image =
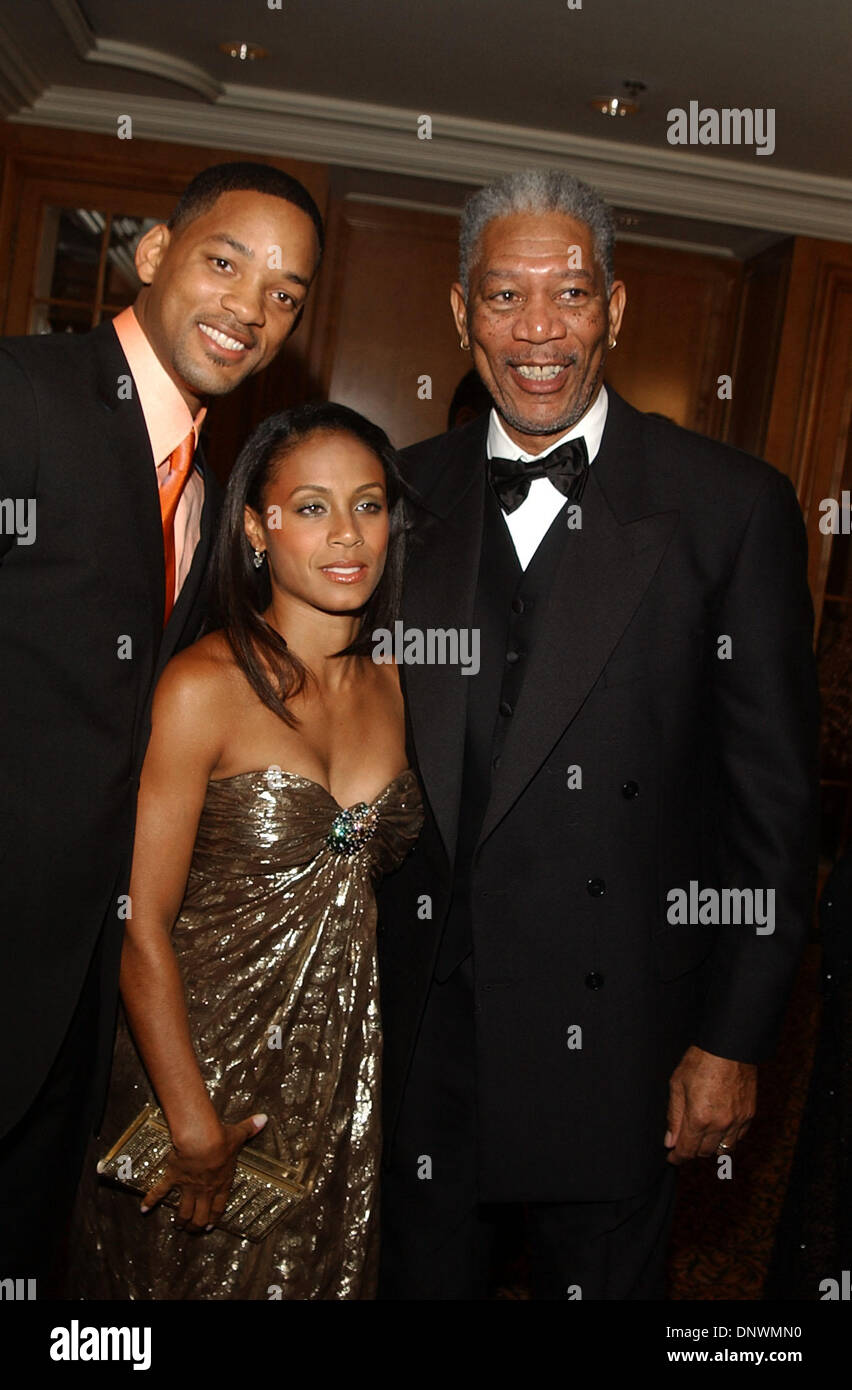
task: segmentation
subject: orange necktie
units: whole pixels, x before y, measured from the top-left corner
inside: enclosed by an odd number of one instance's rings
[[[169,455],[169,471],[159,490],[159,496],[162,520],[165,560],[165,602],[164,625],[168,622],[174,604],[176,575],[176,550],[174,524],[178,504],[190,474],[195,447],[195,430],[190,430],[189,434]]]

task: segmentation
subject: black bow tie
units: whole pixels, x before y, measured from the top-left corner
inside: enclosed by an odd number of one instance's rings
[[[589,466],[586,444],[584,438],[580,437],[565,442],[543,458],[526,461],[492,457],[489,462],[489,480],[505,513],[511,513],[526,500],[532,481],[546,477],[563,496],[573,501],[579,501],[584,488]]]

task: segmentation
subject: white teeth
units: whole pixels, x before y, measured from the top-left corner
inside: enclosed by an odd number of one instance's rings
[[[542,366],[534,365],[522,365],[516,367],[516,371],[524,378],[535,380],[547,380],[555,378],[563,369],[562,364],[547,364]]]
[[[358,573],[362,566],[358,565],[356,566],[347,567],[339,566],[331,566],[325,567],[327,572],[345,574]]]
[[[226,349],[234,351],[245,350],[246,345],[211,327],[205,324],[200,324],[199,327],[215,342]]]

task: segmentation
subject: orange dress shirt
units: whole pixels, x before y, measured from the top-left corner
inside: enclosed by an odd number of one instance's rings
[[[177,387],[161,364],[136,317],[132,306],[128,306],[115,317],[112,322],[131,372],[145,421],[157,475],[158,487],[162,485],[169,472],[168,462],[170,454],[186,437],[192,428],[195,432],[197,444],[206,409],[202,407],[193,418]],[[203,479],[197,468],[192,469],[178,504],[175,519],[175,602],[188,574],[199,538],[204,497]]]

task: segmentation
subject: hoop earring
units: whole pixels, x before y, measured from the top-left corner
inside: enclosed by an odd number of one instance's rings
[[[253,550],[253,564],[255,568],[259,570],[262,566],[266,557],[266,552],[255,548]]]

